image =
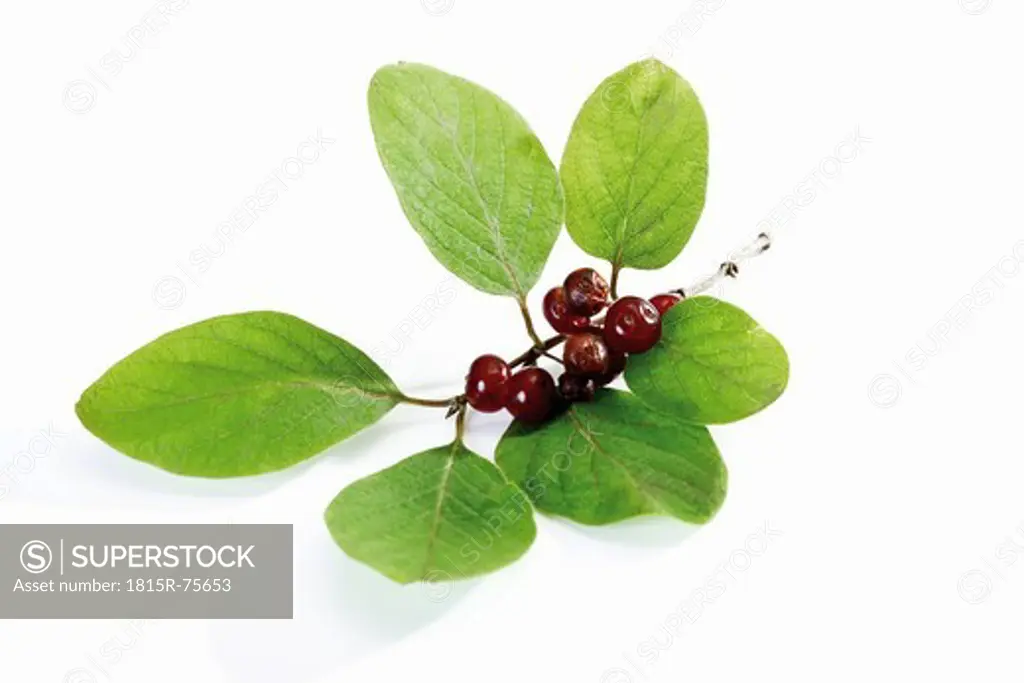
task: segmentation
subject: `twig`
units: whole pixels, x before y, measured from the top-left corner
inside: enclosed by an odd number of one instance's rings
[[[772,241],[770,234],[762,231],[751,243],[733,251],[714,273],[707,275],[685,288],[679,288],[671,291],[685,298],[695,296],[712,289],[727,278],[736,278],[739,273],[741,264],[765,252],[771,247]]]
[[[703,277],[687,287],[669,290],[685,298],[692,297],[712,289],[727,278],[735,278],[739,275],[740,266],[749,260],[767,251],[772,245],[771,235],[767,232],[762,232],[752,242],[732,252],[716,271]],[[535,330],[524,298],[517,299],[529,335],[534,345],[508,363],[511,370],[523,365],[532,365],[542,356],[561,362],[558,357],[548,352],[565,341],[565,335],[557,335],[541,341]],[[426,407],[436,407],[447,408],[446,417],[457,416],[456,425],[458,439],[464,430],[467,404],[466,395],[461,394],[445,399],[425,399],[401,396],[403,402]],[[613,268],[611,285],[614,301],[619,269]],[[601,324],[598,318],[594,324]]]

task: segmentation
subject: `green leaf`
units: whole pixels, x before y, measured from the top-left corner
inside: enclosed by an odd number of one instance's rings
[[[336,543],[350,556],[400,583],[461,579],[490,572],[517,560],[532,544],[536,531],[530,505],[525,495],[505,480],[494,464],[467,449],[458,439],[451,444],[414,455],[387,469],[349,485],[334,500],[325,512],[325,521]]]
[[[512,106],[478,85],[424,65],[403,63],[381,68],[371,80],[368,99],[371,122],[380,158],[397,193],[404,212],[435,257],[453,273],[483,292],[523,298],[537,281],[560,230],[563,217],[563,200],[557,172],[536,136]]]
[[[361,351],[345,341],[296,317],[276,312],[251,312],[209,319],[166,334],[121,360],[86,390],[75,408],[80,420],[94,435],[131,457],[179,474],[208,477],[232,477],[275,471],[294,465],[377,421],[403,397],[386,374]]]
[[[689,239],[704,207],[708,167],[708,131],[704,110],[690,85],[671,69],[653,58],[633,64],[605,80],[587,100],[574,123],[561,163],[561,176],[565,192],[567,229],[574,240],[585,252],[612,262],[614,266],[647,269],[664,267],[678,255]]]
[[[529,495],[539,510],[586,524],[601,525],[645,514],[663,514],[699,524],[708,521],[723,503],[726,489],[727,470],[706,427],[684,423],[654,412],[629,393],[603,389],[592,403],[576,403],[558,418],[536,428],[514,421],[497,446],[496,460],[500,468]]]
[[[788,381],[789,366],[786,352],[778,341],[742,310],[720,300],[704,296],[685,300],[670,309],[664,317],[662,339],[652,351],[630,358],[625,375],[628,386],[643,401],[656,409],[699,424],[722,424],[743,419],[767,407],[783,393]]]

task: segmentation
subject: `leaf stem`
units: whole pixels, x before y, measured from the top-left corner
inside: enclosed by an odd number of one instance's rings
[[[545,350],[541,355],[560,364],[564,366],[564,361],[557,356]]]
[[[545,355],[547,351],[561,344],[565,339],[564,335],[556,335],[546,340],[541,341],[539,345],[527,350],[509,362],[510,368],[515,368],[521,365],[528,364],[535,362],[541,355]]]
[[[541,348],[544,343],[540,338],[535,329],[526,303],[525,296],[517,297],[517,302],[519,306],[526,328],[528,334],[531,340],[534,344],[534,348]]]
[[[464,436],[465,430],[467,408],[465,403],[461,403],[456,414],[456,434],[455,438],[456,442],[462,442]]]
[[[618,281],[621,268],[618,262],[612,263],[612,268],[610,286],[610,292],[612,301],[618,300]]]
[[[443,399],[427,399],[412,397],[403,394],[400,398],[401,402],[424,407],[449,408],[459,400],[461,396],[455,396]]]

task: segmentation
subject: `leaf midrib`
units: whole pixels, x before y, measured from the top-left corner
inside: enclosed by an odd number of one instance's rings
[[[758,405],[763,399],[753,393],[749,382],[745,381],[745,376],[741,374],[743,370],[763,364],[749,363],[742,366],[716,365],[710,364],[702,355],[689,351],[686,344],[680,344],[676,347],[673,343],[672,347],[678,355],[678,360],[687,360],[704,369],[704,374],[716,376],[724,380],[735,388],[754,405]],[[673,376],[681,388],[685,387],[684,379],[678,364],[671,368]],[[724,354],[732,348],[740,348],[735,345],[716,349],[717,354]],[[769,365],[767,366],[777,370],[782,369]]]
[[[596,451],[607,458],[621,470],[637,491],[641,493],[658,511],[668,515],[672,515],[671,511],[644,485],[637,481],[626,466],[603,447],[580,419],[575,408],[570,408],[568,414],[577,430]]]
[[[414,71],[435,111],[436,117],[424,110],[416,100],[395,89],[391,89],[434,124],[447,138],[468,180],[464,179],[477,201],[483,217],[482,224],[491,233],[492,245],[496,250],[498,259],[509,278],[508,282],[517,298],[523,299],[525,295],[522,286],[505,250],[504,240],[501,235],[501,225],[500,214],[497,218],[492,215],[475,175],[472,164],[467,159],[453,133],[439,118],[441,113],[433,94],[420,72]],[[503,157],[502,176],[502,188],[508,186]],[[503,113],[499,110],[498,117],[503,129],[504,123]],[[404,126],[398,117],[396,112],[392,110],[395,120]],[[421,143],[421,146],[429,156],[431,151]],[[471,97],[474,101],[475,112],[475,91],[471,91]],[[505,150],[505,142],[503,138],[501,150]],[[474,137],[476,130],[476,124],[474,119]],[[421,142],[413,136],[415,142]],[[459,94],[455,93],[457,102]],[[467,215],[473,216],[467,211]]]
[[[461,442],[456,439],[452,444],[439,487],[437,500],[435,505],[433,517],[428,535],[426,553],[421,578],[425,578],[429,573],[434,557],[434,552],[439,531],[444,501],[447,495],[451,474]]]
[[[361,394],[373,399],[387,399],[399,402],[403,397],[399,392],[376,392],[360,388],[354,385],[346,385],[345,389],[339,390],[338,385],[310,380],[280,381],[276,379],[254,383],[245,387],[235,390],[192,396],[175,401],[138,407],[114,409],[101,409],[96,412],[112,414],[129,414],[178,407],[206,400],[236,396],[253,393],[269,387],[290,388],[314,388],[324,393],[337,394],[343,395],[353,393]]]

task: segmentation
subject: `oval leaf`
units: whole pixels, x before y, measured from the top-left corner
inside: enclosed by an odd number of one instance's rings
[[[85,391],[75,409],[81,421],[94,435],[131,457],[179,474],[208,477],[228,477],[258,474],[283,469],[308,458],[377,421],[403,397],[387,375],[361,351],[345,341],[296,317],[276,312],[251,312],[209,319],[166,334],[121,360]]]
[[[563,201],[557,173],[540,142],[520,115],[512,107],[492,93],[468,81],[424,65],[405,63],[382,68],[372,78],[368,98],[371,123],[380,157],[406,215],[435,257],[454,274],[484,292],[523,298],[538,279],[562,225]]]
[[[743,419],[767,407],[783,393],[788,381],[789,367],[787,355],[781,344],[741,309],[711,297],[703,296],[685,300],[671,308],[664,317],[662,338],[658,345],[647,353],[630,358],[625,375],[628,386],[645,403],[679,418],[701,424],[723,424]]]
[[[679,422],[651,410],[633,396],[621,391],[601,390],[593,403],[576,403],[558,418],[537,428],[514,421],[502,438],[496,450],[496,461],[509,478],[525,490],[539,510],[586,524],[601,525],[645,514],[661,514],[700,524],[709,520],[720,507],[725,497],[727,470],[706,427]]]
[[[587,100],[574,123],[561,163],[561,176],[565,191],[567,228],[574,241],[587,253],[611,261],[614,267],[650,269],[666,266],[680,253],[692,233],[704,206],[708,165],[708,127],[703,108],[690,85],[671,69],[653,58],[634,64],[606,79]]]
[[[493,571],[518,559],[532,544],[536,531],[530,505],[525,495],[505,480],[494,464],[467,449],[459,440],[452,444],[422,452],[346,487],[327,508],[324,519],[336,543],[351,557],[366,564],[399,583],[461,579]]]

